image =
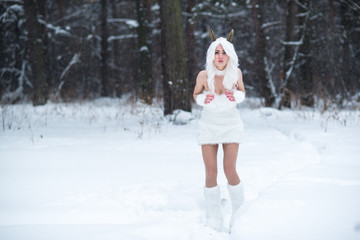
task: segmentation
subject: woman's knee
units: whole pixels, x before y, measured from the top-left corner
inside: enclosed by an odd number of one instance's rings
[[[224,168],[224,172],[226,176],[226,177],[230,177],[237,176],[237,174],[236,167],[232,165],[226,165],[225,163]]]

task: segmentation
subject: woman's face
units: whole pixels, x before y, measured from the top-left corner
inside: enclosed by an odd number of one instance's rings
[[[215,55],[214,60],[213,62],[217,69],[220,70],[224,70],[227,64],[229,57],[226,53],[222,46],[223,45],[219,45],[215,50]]]

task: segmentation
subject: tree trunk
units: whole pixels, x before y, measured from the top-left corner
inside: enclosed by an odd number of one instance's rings
[[[311,29],[307,21],[308,21],[309,17],[302,17],[300,23],[303,28],[304,33],[303,42],[299,50],[301,53],[301,58],[300,62],[301,62],[300,68],[301,76],[301,81],[299,82],[300,88],[300,99],[301,105],[312,107],[314,106],[314,99],[315,89],[319,94],[322,88],[321,81],[316,81],[316,84],[314,84],[313,76],[312,61],[312,54],[311,49],[312,49],[310,41],[311,39]],[[300,8],[302,9],[301,13],[305,15],[309,15],[311,7],[309,0],[301,0],[300,2],[304,8]]]
[[[298,20],[292,18],[301,18],[298,28],[297,40],[287,41],[284,44],[292,47],[292,56],[286,56],[285,60],[288,59],[284,64],[286,71],[284,75],[285,80],[280,90],[282,95],[281,100],[278,108],[287,107],[291,108],[291,101],[294,100],[298,101],[299,97],[299,93],[303,95],[306,105],[312,105],[312,100],[307,100],[308,98],[308,94],[312,94],[309,99],[313,99],[313,79],[311,67],[310,39],[311,35],[308,29],[308,24],[310,12],[308,5],[308,0],[303,0],[302,2],[294,1],[288,2],[288,17],[287,20],[291,23],[287,23],[287,34],[293,35],[290,29],[294,29],[297,27],[291,25]],[[300,62],[300,68],[301,80],[299,81],[291,77],[295,69],[297,69],[298,62]],[[299,11],[294,11],[295,6],[291,4],[298,4],[297,8],[302,8],[301,14],[296,17],[296,16]],[[304,62],[302,62],[298,58],[303,58]],[[287,39],[290,36],[286,36]],[[300,91],[296,90],[300,88]]]
[[[184,40],[182,22],[182,18],[181,1],[179,0],[170,1],[164,0],[160,0],[161,35],[161,49],[162,55],[163,77],[164,99],[164,114],[171,114],[176,109],[181,109],[187,111],[191,111],[190,97],[191,93],[189,88],[187,67],[186,65]]]
[[[336,68],[337,58],[335,55],[335,42],[334,38],[335,26],[334,27],[335,21],[335,11],[334,0],[329,0],[329,26],[327,36],[327,38],[329,42],[329,49],[328,47],[329,55],[329,61],[328,76],[326,80],[326,87],[330,95],[333,100],[335,99],[336,93],[335,82],[337,82],[335,75]]]
[[[138,34],[139,61],[139,76],[141,92],[140,93],[140,99],[148,104],[152,104],[153,96],[152,67],[151,50],[151,38],[149,35],[149,20],[150,16],[147,15],[151,12],[147,10],[152,6],[147,0],[136,0],[136,5],[138,24],[137,32]],[[150,4],[150,6],[147,5]]]
[[[41,27],[38,21],[36,1],[34,0],[28,0],[24,2],[24,7],[26,18],[26,28],[28,33],[28,37],[29,59],[30,63],[32,72],[30,77],[33,87],[32,101],[34,106],[46,104],[48,97],[48,85],[46,79],[45,67],[44,62],[44,57],[42,36],[43,32]]]
[[[264,5],[264,0],[252,0],[252,9],[254,25],[255,33],[256,37],[255,42],[256,53],[255,54],[255,73],[256,71],[255,80],[255,84],[259,85],[259,90],[261,95],[265,100],[265,106],[269,107],[274,105],[275,100],[275,96],[271,89],[269,80],[265,69],[266,47],[266,38],[262,27],[263,21],[263,13],[262,9]]]
[[[194,0],[188,0],[187,3],[187,7],[186,11],[188,15],[186,22],[186,46],[187,60],[188,74],[189,84],[189,88],[192,89],[195,87],[195,79],[198,71],[197,70],[196,64],[194,64],[196,61],[196,53],[194,47],[196,45],[194,33],[195,29],[195,25],[192,13],[193,13],[192,10],[195,6],[196,1]]]
[[[121,67],[120,62],[121,64],[120,51],[120,41],[118,40],[113,40],[112,48],[111,55],[112,53],[111,59],[112,57],[113,64],[112,64],[114,68],[111,72],[112,73],[111,78],[114,82],[114,87],[115,95],[119,97],[123,94],[124,90],[125,81],[124,80],[124,76],[120,76],[120,71]],[[111,12],[112,18],[119,18],[119,12],[117,8],[116,2],[115,0],[111,0]],[[113,24],[112,27],[112,32],[115,33],[118,26],[117,24]]]
[[[107,64],[108,54],[107,47],[108,49],[108,44],[107,17],[107,0],[101,0],[101,71],[101,96],[109,96],[109,89],[108,72],[108,68]]]
[[[352,94],[355,89],[351,89],[352,84],[351,83],[351,76],[350,71],[351,73],[350,67],[352,64],[350,60],[351,59],[350,52],[349,28],[351,27],[351,20],[349,16],[348,17],[349,8],[347,3],[343,1],[340,1],[341,7],[340,13],[341,15],[341,25],[342,47],[342,58],[341,73],[343,84],[343,90],[345,94],[344,95],[348,97]]]
[[[50,89],[54,82],[52,78],[51,61],[49,54],[49,41],[47,33],[47,26],[44,24],[39,24],[39,26],[41,30],[41,39],[43,44],[42,45],[43,50],[44,62],[46,80],[48,87],[48,89]],[[38,18],[44,21],[45,22],[47,22],[47,3],[46,5],[47,0],[37,0]]]
[[[296,41],[296,34],[295,29],[297,22],[296,13],[297,15],[297,5],[295,0],[288,0],[287,3],[286,25],[285,36],[284,55],[283,72],[281,76],[285,85],[285,89],[282,89],[283,93],[282,98],[280,103],[280,107],[286,107],[291,108],[291,93],[295,92],[295,87],[291,78],[291,72],[294,65],[293,61],[293,57],[295,53],[294,50],[294,46],[287,43]]]

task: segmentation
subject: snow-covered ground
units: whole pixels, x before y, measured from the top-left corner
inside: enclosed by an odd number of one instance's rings
[[[0,240],[7,240],[76,240],[102,240],[119,239],[134,240],[205,239],[278,240],[299,239],[360,240],[360,110],[338,112],[334,110],[321,114],[314,110],[280,111],[269,108],[250,108],[250,103],[241,105],[239,110],[245,124],[245,142],[239,147],[238,168],[240,176],[245,185],[245,203],[239,212],[231,234],[219,233],[205,226],[203,197],[204,171],[200,149],[196,140],[196,130],[200,109],[195,107],[191,116],[181,113],[170,117],[177,122],[191,120],[185,125],[176,125],[163,115],[160,103],[150,107],[124,99],[105,99],[73,104],[50,104],[35,108],[28,104],[1,106],[0,153]],[[222,190],[223,206],[226,224],[230,217],[230,202],[226,187],[226,180],[222,171],[220,150],[219,155],[219,184]]]

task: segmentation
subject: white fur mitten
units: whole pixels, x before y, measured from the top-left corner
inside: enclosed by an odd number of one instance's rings
[[[237,103],[240,103],[244,101],[245,97],[245,95],[243,91],[235,90],[233,95],[235,99],[236,104]]]
[[[196,99],[196,103],[201,106],[205,106],[206,93],[205,95],[204,93],[202,94],[197,95]]]

